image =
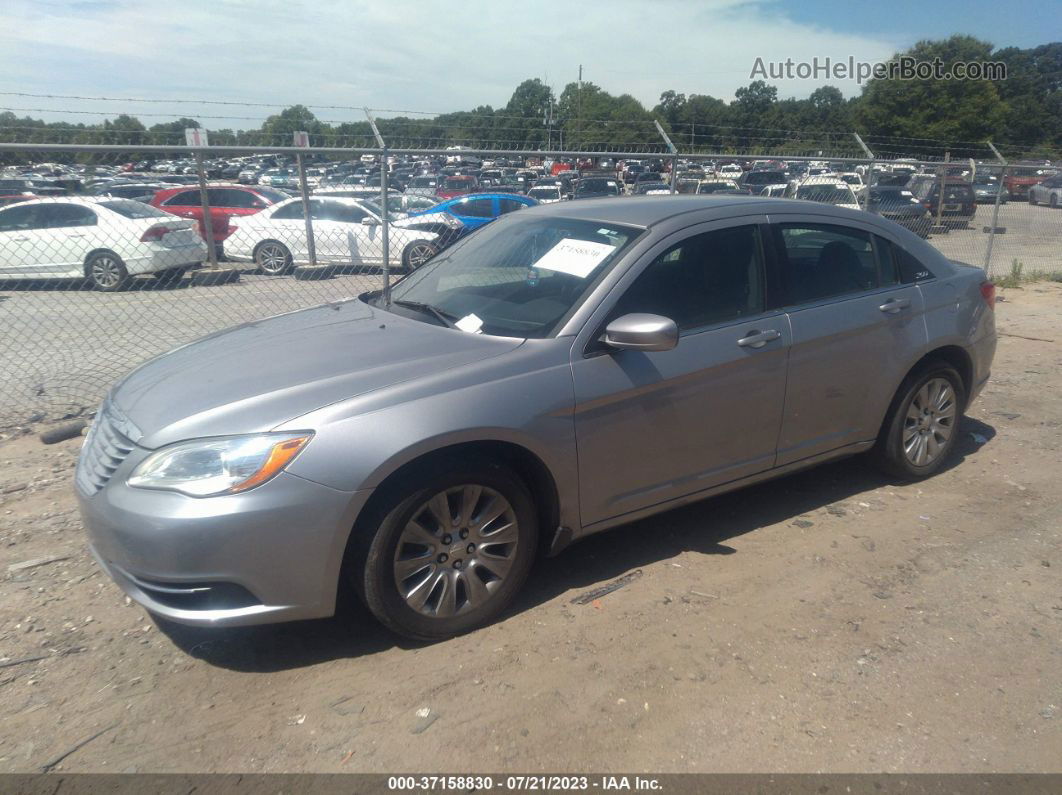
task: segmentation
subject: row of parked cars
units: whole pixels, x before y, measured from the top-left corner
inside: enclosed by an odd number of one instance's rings
[[[392,225],[388,265],[412,271],[458,239],[502,215],[536,204],[592,198],[678,193],[777,196],[873,211],[927,237],[938,215],[945,226],[963,229],[975,215],[976,203],[1012,198],[1008,182],[987,170],[950,166],[945,178],[904,162],[848,169],[842,163],[771,160],[679,162],[673,176],[669,159],[498,159],[469,162],[460,154],[428,159],[390,158],[386,201],[382,202],[382,166],[372,154],[346,163],[316,162],[305,170],[317,262],[369,267],[383,266],[382,227],[386,215]],[[253,264],[260,274],[281,275],[311,260],[298,170],[283,155],[208,162],[208,174],[237,178],[210,182],[205,190],[208,213],[203,210],[203,192],[183,161],[141,162],[90,171],[49,164],[0,178],[0,278],[25,279],[83,276],[98,290],[119,290],[139,273],[173,281],[206,258],[206,241],[213,241],[221,258]],[[1040,181],[1026,187],[1027,201],[1056,207],[1062,199],[1062,178],[1040,165]]]

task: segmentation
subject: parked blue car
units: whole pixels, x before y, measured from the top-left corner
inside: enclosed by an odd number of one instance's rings
[[[410,217],[420,216],[438,213],[445,213],[459,220],[468,231],[473,231],[502,215],[516,210],[538,205],[536,200],[519,194],[499,193],[479,193],[459,196],[444,201],[432,208],[418,213],[413,213]]]

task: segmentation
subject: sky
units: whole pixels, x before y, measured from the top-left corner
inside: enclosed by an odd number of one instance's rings
[[[967,33],[1001,46],[1029,47],[1062,38],[1062,4],[1057,0],[961,0],[861,2],[854,0],[585,0],[485,1],[376,0],[4,0],[0,5],[0,108],[43,119],[94,122],[125,111],[150,124],[186,115],[200,119],[206,128],[256,128],[269,113],[295,103],[307,104],[319,118],[335,122],[363,119],[360,107],[433,113],[504,105],[520,81],[535,76],[552,85],[558,95],[583,65],[583,78],[612,93],[629,93],[651,108],[665,89],[732,99],[735,90],[749,82],[756,57],[769,61],[854,58],[878,62],[922,39]],[[850,97],[860,91],[855,81],[794,80],[773,82],[782,97],[804,97],[828,81]],[[121,101],[10,96],[11,92],[117,98]],[[250,107],[204,104],[203,100],[250,102]]]

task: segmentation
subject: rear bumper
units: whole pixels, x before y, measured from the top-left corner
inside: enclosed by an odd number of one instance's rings
[[[152,244],[153,251],[140,257],[122,258],[130,275],[147,274],[180,267],[192,267],[200,265],[207,256],[207,246],[201,243],[170,248]]]

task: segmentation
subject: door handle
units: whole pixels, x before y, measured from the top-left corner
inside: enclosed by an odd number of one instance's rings
[[[83,238],[86,236],[83,234],[71,234],[66,236],[70,239],[78,239]]]
[[[770,329],[765,331],[753,330],[749,332],[746,336],[738,340],[737,344],[742,347],[761,348],[771,341],[779,339],[782,335],[776,330]]]
[[[24,242],[28,240],[30,238],[24,237],[15,237],[17,238],[12,238],[12,242]]]
[[[911,303],[910,299],[904,298],[891,298],[878,307],[880,311],[892,314],[897,313],[904,309],[909,308]]]

